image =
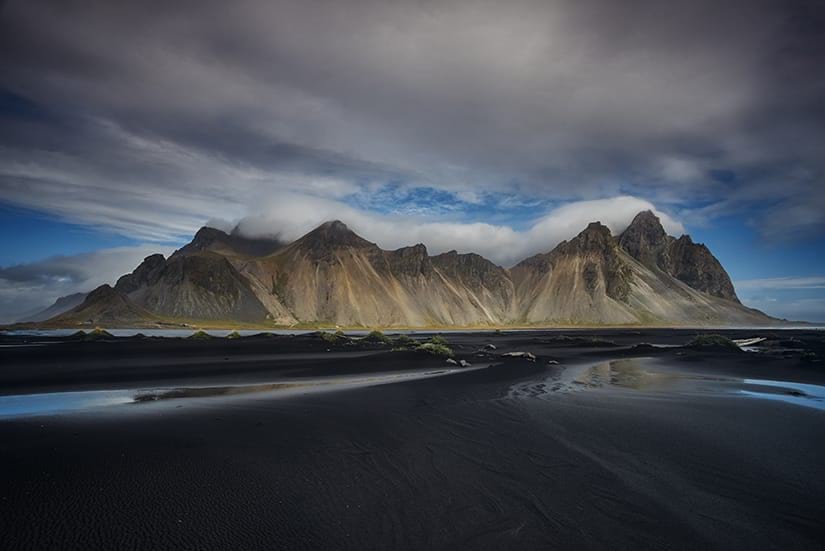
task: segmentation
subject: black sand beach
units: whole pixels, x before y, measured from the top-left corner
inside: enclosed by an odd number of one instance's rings
[[[5,549],[822,549],[825,544],[825,478],[825,410],[815,394],[825,383],[825,334],[818,331],[723,331],[732,338],[769,337],[756,351],[683,348],[696,330],[607,330],[446,334],[457,358],[470,361],[473,367],[461,370],[437,357],[377,343],[330,344],[313,335],[204,340],[124,338],[91,341],[13,336],[0,337],[0,409],[14,397],[73,391],[153,391],[149,400],[46,414],[0,412],[0,531]],[[275,382],[284,386],[246,393],[240,386]],[[536,361],[502,356],[515,350],[536,354]]]

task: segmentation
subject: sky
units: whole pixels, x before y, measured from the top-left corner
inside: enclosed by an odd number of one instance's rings
[[[825,6],[813,0],[676,0],[408,1],[173,1],[150,3],[126,0],[5,0],[0,7],[0,320],[11,321],[64,295],[113,282],[151,252],[171,253],[203,225],[292,240],[327,219],[340,219],[368,239],[388,249],[423,241],[432,254],[452,249],[477,252],[504,266],[551,248],[597,219],[619,233],[639,210],[654,209],[670,233],[706,243],[730,273],[742,301],[778,317],[825,321],[825,30]]]

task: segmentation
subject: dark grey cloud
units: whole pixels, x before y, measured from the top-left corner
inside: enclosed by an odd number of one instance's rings
[[[27,107],[5,106],[0,131],[0,199],[54,212],[72,219],[158,240],[186,233],[208,218],[236,219],[254,213],[263,205],[297,193],[341,199],[392,182],[451,190],[463,196],[496,192],[560,200],[590,199],[628,194],[644,197],[691,222],[743,209],[756,212],[755,223],[772,235],[820,231],[825,221],[825,78],[819,68],[825,58],[825,25],[821,2],[777,0],[615,1],[414,2],[354,1],[138,2],[11,0],[0,11],[0,87]]]

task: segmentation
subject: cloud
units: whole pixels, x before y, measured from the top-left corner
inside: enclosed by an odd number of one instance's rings
[[[818,323],[825,323],[825,298],[821,297],[793,298],[790,299],[784,298],[780,300],[772,297],[764,297],[762,298],[754,298],[747,301],[747,305],[761,310],[773,316],[793,321],[802,321]]]
[[[131,272],[146,256],[159,252],[166,255],[171,254],[173,249],[152,244],[144,244],[136,246],[112,248],[69,256],[58,256],[30,263],[0,268],[0,323],[7,323],[15,321],[26,314],[45,308],[54,302],[58,297],[80,292],[87,292],[105,283],[114,284],[121,275]]]
[[[506,225],[477,222],[447,222],[418,217],[372,214],[332,200],[295,195],[286,197],[270,205],[263,213],[241,219],[236,226],[242,234],[253,237],[276,235],[285,240],[294,240],[326,220],[340,219],[357,233],[386,249],[394,249],[420,242],[425,244],[432,255],[451,250],[477,253],[505,266],[509,266],[531,255],[549,251],[561,241],[573,237],[585,228],[589,222],[600,221],[610,228],[614,235],[623,231],[636,214],[643,210],[654,210],[669,233],[679,235],[684,232],[684,227],[667,214],[659,211],[649,202],[638,198],[626,196],[607,199],[574,202],[552,210],[536,220],[523,232]]]
[[[207,225],[228,231],[236,226],[242,234],[253,237],[274,235],[286,240],[294,240],[328,219],[342,219],[355,231],[386,249],[393,249],[421,242],[426,244],[431,255],[455,249],[461,252],[476,252],[506,267],[533,254],[549,251],[562,240],[572,238],[592,221],[602,221],[615,234],[619,234],[639,211],[649,209],[657,213],[670,233],[679,234],[684,230],[681,224],[646,201],[628,196],[603,200],[581,201],[559,207],[538,218],[525,230],[518,231],[506,225],[472,222],[444,222],[417,216],[383,215],[366,212],[335,200],[296,194],[270,204],[264,214],[245,217],[236,222],[219,219],[211,220]],[[112,248],[69,256],[57,256],[34,262],[0,268],[0,323],[8,323],[48,306],[59,297],[79,292],[87,292],[104,283],[114,284],[120,276],[131,271],[148,255],[158,253],[168,256],[175,250],[171,247],[148,243],[135,246]]]
[[[757,308],[777,317],[793,320],[801,320],[819,322],[825,322],[825,276],[791,276],[783,277],[742,280],[733,282],[741,300],[750,306]]]
[[[740,290],[777,290],[781,289],[785,290],[790,289],[825,289],[825,276],[808,276],[804,277],[784,277],[742,280],[735,282],[736,288]]]
[[[63,218],[149,240],[178,240],[209,219],[237,219],[260,211],[260,204],[303,197],[343,200],[378,193],[386,186],[441,189],[457,197],[456,208],[468,212],[486,197],[498,195],[558,203],[630,195],[685,213],[713,202],[715,209],[696,214],[714,216],[748,208],[766,235],[817,235],[825,223],[825,115],[821,102],[825,79],[819,68],[825,38],[822,9],[806,1],[753,0],[675,2],[633,1],[383,2],[376,0],[318,3],[297,0],[169,2],[146,10],[143,2],[93,0],[72,6],[70,18],[62,1],[34,0],[4,4],[0,27],[0,68],[4,77],[0,111],[0,200],[53,213]],[[418,209],[411,193],[397,211]],[[728,180],[714,177],[721,169],[737,176]]]

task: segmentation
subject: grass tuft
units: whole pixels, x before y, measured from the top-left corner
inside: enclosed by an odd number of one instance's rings
[[[363,340],[367,342],[381,343],[385,343],[385,344],[390,342],[389,338],[380,331],[376,330],[372,330],[369,334],[365,336]]]
[[[728,338],[717,334],[710,334],[706,335],[701,335],[697,336],[690,341],[687,346],[696,349],[711,349],[737,351],[741,351],[738,345]]]
[[[431,343],[433,342],[427,342],[418,346],[415,350],[428,353],[437,356],[450,358],[454,355],[453,350],[446,345]]]

